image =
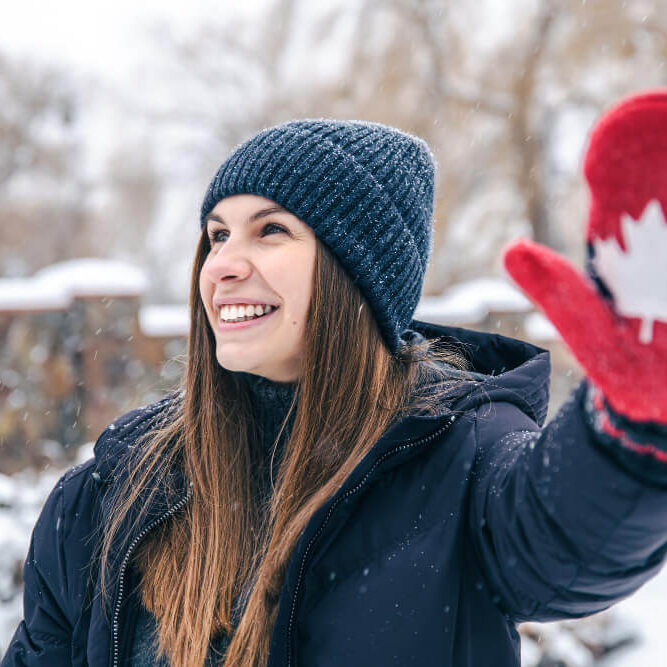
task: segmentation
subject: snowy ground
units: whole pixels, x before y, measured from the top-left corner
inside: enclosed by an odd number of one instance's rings
[[[636,625],[639,637],[636,645],[628,647],[608,656],[605,660],[601,660],[599,664],[604,667],[663,667],[667,662],[666,654],[667,642],[665,635],[665,612],[667,600],[667,569],[663,568],[662,572],[630,598],[614,607],[616,612],[629,622]]]
[[[586,667],[593,665],[605,667],[663,667],[666,663],[663,618],[667,597],[667,568],[633,596],[605,613],[583,620],[565,623],[525,624],[524,629],[530,630],[522,644],[522,667],[536,667],[540,664]],[[4,651],[22,615],[22,601],[19,580],[32,529],[46,497],[64,471],[59,469],[48,469],[40,474],[25,472],[9,477],[0,475],[0,656]],[[591,646],[611,645],[633,637],[633,642],[596,661]],[[78,463],[92,457],[92,442],[79,449]]]

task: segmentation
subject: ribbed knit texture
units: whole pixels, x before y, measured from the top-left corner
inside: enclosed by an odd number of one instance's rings
[[[201,208],[200,222],[203,229],[208,214],[222,198],[236,194],[257,194],[280,204],[312,228],[318,238],[331,250],[366,297],[390,351],[395,354],[401,345],[400,336],[409,324],[419,301],[432,248],[432,224],[436,164],[431,150],[423,139],[384,124],[355,120],[301,119],[266,128],[235,148],[218,170],[209,186]]]
[[[267,457],[267,469],[274,441],[291,403],[296,386],[294,383],[278,383],[261,376],[242,372],[237,374],[246,378],[252,397],[253,411],[259,427],[260,439]],[[157,661],[154,646],[156,631],[156,618],[143,606],[138,617],[131,652],[130,667],[169,667],[166,661]],[[207,667],[224,665],[224,659],[216,656],[224,655],[229,643],[229,638],[223,634],[214,638],[207,659]],[[273,462],[273,475],[275,480],[286,443],[294,423],[294,411],[280,439]],[[235,627],[242,612],[239,608],[233,620]],[[266,479],[266,494],[270,493],[268,473]]]

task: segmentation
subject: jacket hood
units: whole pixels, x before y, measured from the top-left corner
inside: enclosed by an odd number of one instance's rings
[[[540,426],[544,424],[548,407],[551,364],[549,351],[524,341],[501,335],[412,320],[411,330],[407,332],[411,341],[421,338],[433,339],[437,338],[460,351],[467,360],[470,366],[468,373],[476,381],[468,386],[469,390],[455,406],[457,410],[470,410],[482,401],[510,402],[517,405]]]

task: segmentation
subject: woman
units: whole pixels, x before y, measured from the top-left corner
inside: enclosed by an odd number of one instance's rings
[[[637,342],[636,319],[613,313],[608,283],[595,276],[606,297],[543,248],[521,242],[507,252],[507,267],[557,324],[589,374],[552,422],[542,429],[548,404],[548,352],[509,338],[412,320],[430,256],[435,164],[427,145],[419,138],[374,122],[304,119],[266,128],[234,150],[212,179],[201,209],[202,232],[192,272],[187,370],[180,391],[118,418],[98,437],[94,459],[67,472],[52,491],[34,530],[25,567],[25,614],[1,665],[146,665],[274,667],[400,665],[510,666],[519,664],[518,621],[577,617],[600,611],[634,591],[660,569],[667,543],[666,392],[667,324],[655,321],[651,343]],[[590,144],[606,154],[597,164],[611,165],[609,126],[635,112],[634,140],[652,152],[656,137],[641,132],[647,124],[667,138],[667,95],[657,94],[627,103],[609,115]],[[649,188],[637,196],[667,204],[667,178],[650,155]],[[588,235],[592,250],[596,235],[607,223],[592,217]],[[578,335],[585,322],[596,349]],[[629,358],[632,365],[621,368],[614,361]]]

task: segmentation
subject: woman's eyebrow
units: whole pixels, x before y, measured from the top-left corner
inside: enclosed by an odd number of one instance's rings
[[[275,213],[288,213],[287,209],[279,205],[259,210],[254,213],[248,218],[247,223],[251,223],[257,220]],[[217,213],[210,213],[206,216],[205,223],[206,224],[211,220],[226,224],[223,218],[221,218]]]

